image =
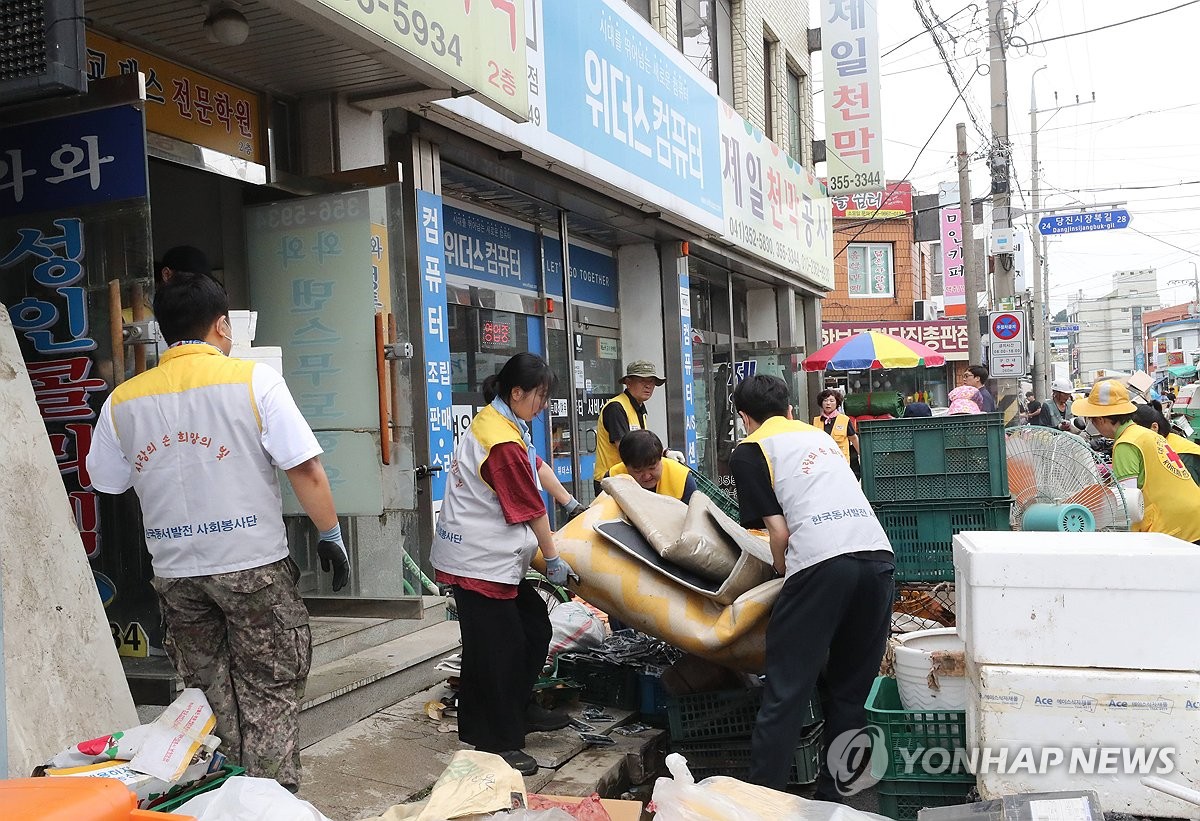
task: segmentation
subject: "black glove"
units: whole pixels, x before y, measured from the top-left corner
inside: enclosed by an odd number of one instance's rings
[[[563,508],[568,521],[572,520],[583,513],[587,508],[575,499],[573,497]]]
[[[348,557],[344,547],[336,542],[321,540],[318,545],[318,555],[320,559],[322,572],[333,572],[332,589],[336,592],[343,588],[349,581],[350,565]]]

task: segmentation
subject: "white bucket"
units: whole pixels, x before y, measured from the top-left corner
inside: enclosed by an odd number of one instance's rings
[[[967,702],[966,676],[939,675],[937,679],[939,687],[935,690],[930,687],[928,680],[932,665],[932,653],[942,651],[963,653],[965,649],[964,641],[958,636],[955,628],[941,628],[907,633],[896,638],[898,642],[894,652],[896,677],[902,706],[907,710],[965,710]]]
[[[256,336],[257,312],[246,310],[229,310],[229,319],[234,346],[245,347],[250,346]]]

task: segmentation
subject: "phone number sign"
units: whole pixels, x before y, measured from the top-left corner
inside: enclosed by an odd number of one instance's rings
[[[402,52],[428,74],[459,89],[464,86],[475,92],[486,104],[518,122],[526,121],[529,108],[524,0],[335,0],[300,0],[301,4],[316,11],[329,20],[360,35],[363,28],[371,35],[366,38],[374,45],[384,44]]]
[[[1026,339],[1024,311],[996,311],[989,314],[990,341],[989,365],[992,373],[999,376],[1011,376],[1023,374],[1026,369]]]

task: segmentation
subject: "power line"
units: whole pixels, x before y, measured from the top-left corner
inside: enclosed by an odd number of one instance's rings
[[[1092,33],[1112,28],[1157,16],[1189,6],[1196,4],[1199,0],[1189,0],[1189,1],[1176,6],[1125,20],[1093,28],[1029,42],[1023,42],[1018,45],[1023,48]]]
[[[956,96],[941,119],[917,154],[909,168],[901,178],[906,179],[912,173],[924,152],[937,134],[937,133],[953,111],[959,100],[963,98],[966,91],[975,77],[978,76],[978,72],[972,74]],[[847,241],[842,250],[835,254],[834,260],[848,249],[849,245],[855,241],[865,230],[869,222],[867,222]],[[880,204],[875,210],[873,216],[882,209],[883,199],[881,198]]]
[[[929,18],[929,14],[919,0],[913,0],[914,7],[923,24],[933,40],[949,74],[955,88],[959,93],[959,97],[962,98],[971,122],[984,140],[990,140],[990,135],[982,127],[969,99],[964,96],[965,89],[970,80],[969,78],[966,85],[961,83],[937,33],[937,28]],[[976,75],[972,74],[972,78]]]

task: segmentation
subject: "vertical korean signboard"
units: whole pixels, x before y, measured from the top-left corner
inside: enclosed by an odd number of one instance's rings
[[[452,389],[449,341],[447,333],[447,300],[445,288],[446,259],[443,249],[443,206],[441,196],[422,190],[417,190],[416,211],[417,244],[420,268],[417,273],[421,278],[421,324],[423,329],[425,381],[429,439],[430,467],[441,468],[430,475],[430,495],[435,514],[440,510],[451,462],[454,437],[452,413]]]
[[[698,467],[697,424],[695,414],[695,380],[692,341],[692,327],[690,278],[686,266],[681,266],[679,277],[680,311],[681,317],[681,349],[685,431],[684,452],[687,464],[694,468]]]
[[[816,285],[832,289],[834,281],[831,205],[819,180],[722,101],[720,111],[721,168],[725,219],[725,237],[759,257],[797,274]]]
[[[882,189],[885,184],[882,149],[882,121],[880,99],[878,24],[875,4],[880,0],[820,0],[827,157],[829,195],[834,195]]]
[[[149,564],[144,559],[132,497],[98,497],[85,466],[97,414],[114,381],[106,300],[102,296],[108,276],[149,274],[148,249],[136,241],[148,237],[147,180],[142,108],[129,104],[0,129],[0,298],[6,305],[23,352],[32,386],[77,522],[84,551],[89,558],[119,653],[144,657],[149,651],[146,627],[155,634]],[[101,540],[102,509],[107,540]]]
[[[645,34],[620,11],[599,0],[574,0],[542,4],[543,30],[554,34],[545,38],[545,79],[548,131],[665,191],[676,193],[716,217],[722,216],[722,186],[716,146],[706,144],[718,132],[716,95],[695,78],[695,72],[679,54],[664,50],[661,38]]]
[[[293,200],[247,209],[246,216],[251,303],[258,312],[256,343],[282,347],[284,374],[298,406],[315,433],[324,453],[322,457],[340,515],[377,515],[382,512],[382,490],[378,444],[367,430],[379,428],[376,402],[363,400],[377,395],[373,322],[376,300],[374,243],[369,199],[371,192],[358,192]],[[304,511],[284,481],[284,513],[299,514]]]
[[[959,203],[959,190],[957,184],[942,184],[939,188],[939,207],[943,279],[943,291],[945,299],[945,316],[950,317],[966,316],[964,243],[961,209],[953,204]]]

